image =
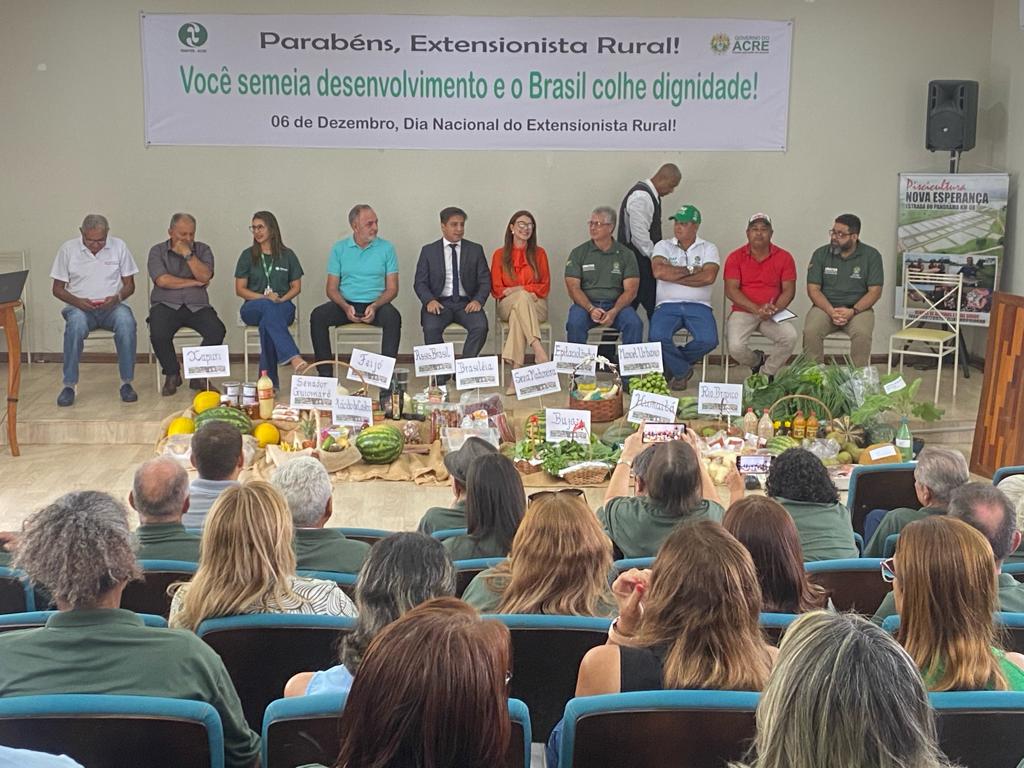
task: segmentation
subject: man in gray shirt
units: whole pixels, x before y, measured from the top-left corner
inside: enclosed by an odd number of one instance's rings
[[[168,231],[169,239],[152,247],[149,253],[147,265],[149,276],[154,283],[150,294],[150,314],[148,318],[151,343],[165,377],[161,393],[165,396],[173,395],[182,382],[181,371],[173,343],[174,334],[182,327],[189,327],[202,335],[202,346],[221,345],[227,330],[209,301],[207,287],[214,274],[214,258],[209,245],[195,240],[196,219],[189,213],[174,213]],[[191,389],[203,389],[206,383],[201,379],[193,379],[190,384]]]
[[[244,466],[243,442],[238,428],[226,422],[214,421],[204,424],[191,438],[191,462],[200,476],[191,482],[189,490],[190,507],[180,522],[187,527],[203,527],[208,513],[222,491],[238,484],[237,478]]]

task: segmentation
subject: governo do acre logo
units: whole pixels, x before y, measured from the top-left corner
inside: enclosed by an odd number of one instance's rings
[[[207,42],[208,36],[207,28],[198,22],[191,21],[182,25],[178,31],[178,38],[182,45],[192,49],[197,49],[202,47]]]
[[[729,51],[731,42],[729,36],[724,33],[717,33],[711,38],[710,47],[713,52],[717,54],[723,54]]]

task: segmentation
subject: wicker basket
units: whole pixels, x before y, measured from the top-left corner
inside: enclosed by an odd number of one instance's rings
[[[599,466],[594,465],[571,471],[560,476],[572,486],[596,485],[600,484],[607,479],[610,469],[607,464]]]
[[[513,462],[515,467],[520,474],[527,475],[536,473],[542,471],[542,466],[539,464],[533,464],[526,460],[522,459],[517,459]]]
[[[772,412],[781,402],[796,399],[808,400],[817,404],[823,411],[827,415],[828,421],[832,421],[834,417],[830,409],[819,398],[804,394],[789,394],[781,397],[772,404],[768,409],[769,417],[773,419]]]
[[[614,377],[614,382],[618,387],[618,393],[616,397],[602,400],[575,399],[577,372],[581,366],[590,364],[588,358],[577,365],[570,377],[569,386],[569,398],[568,407],[572,409],[585,410],[591,412],[591,423],[604,423],[614,421],[623,415],[623,405],[622,382],[615,365],[607,362],[599,362],[600,370],[610,370]]]

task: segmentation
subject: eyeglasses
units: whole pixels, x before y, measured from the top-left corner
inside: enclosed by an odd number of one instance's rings
[[[576,488],[567,488],[554,491],[540,491],[532,493],[527,497],[528,503],[532,503],[543,498],[554,496],[561,494],[567,494],[576,497],[582,497],[586,494],[582,489]]]
[[[891,583],[896,580],[897,577],[894,566],[894,558],[889,558],[881,561],[880,565],[881,575],[884,582]]]
[[[518,221],[513,225],[517,228],[530,228],[530,229],[534,228],[534,223],[527,221]]]
[[[595,221],[592,220],[587,222],[588,226],[592,228],[595,227],[607,226],[611,226],[611,222]]]
[[[835,230],[831,228],[828,232],[829,236],[840,237],[848,237],[852,235],[852,232],[844,232]]]
[[[251,225],[249,228],[250,232],[263,231],[267,229],[265,225],[262,224],[258,225]]]

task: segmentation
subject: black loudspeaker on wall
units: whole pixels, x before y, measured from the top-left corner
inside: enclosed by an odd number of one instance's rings
[[[977,81],[959,80],[935,80],[929,82],[928,89],[926,132],[926,148],[931,151],[967,151],[975,147],[979,85]]]

